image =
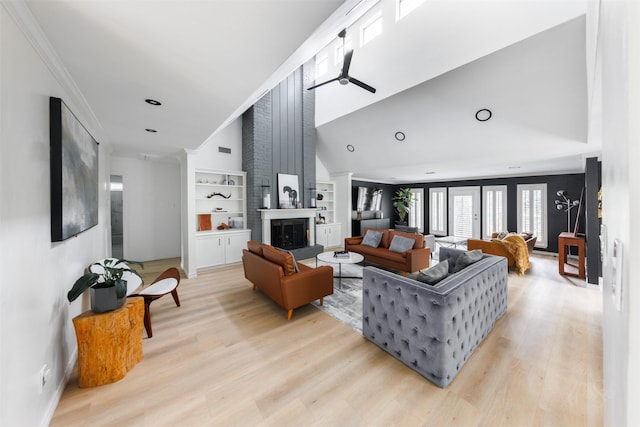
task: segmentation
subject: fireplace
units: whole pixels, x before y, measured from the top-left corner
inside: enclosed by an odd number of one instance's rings
[[[262,221],[262,243],[280,247],[291,251],[297,259],[306,259],[314,257],[319,253],[323,251],[323,246],[315,244],[315,220],[317,208],[302,208],[300,209],[259,209]],[[298,231],[287,231],[288,226],[275,228],[271,222],[279,222],[292,225],[292,221],[303,225],[301,229],[297,225]],[[294,249],[289,249],[288,242],[293,242],[297,247]],[[276,239],[285,239],[285,244],[280,240]],[[283,238],[282,236],[283,231],[285,233]]]
[[[308,219],[304,218],[293,218],[289,219],[275,219],[271,220],[271,244],[276,247],[288,250],[302,248],[308,246]]]

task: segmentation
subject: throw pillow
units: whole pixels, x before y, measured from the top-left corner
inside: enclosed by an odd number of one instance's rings
[[[453,270],[454,273],[459,271],[472,264],[482,259],[483,254],[481,249],[477,249],[469,251],[462,254],[457,258],[455,266]]]
[[[283,252],[287,253],[291,255],[292,263],[293,263],[294,271],[297,273],[299,273],[299,268],[294,255],[291,251],[284,249],[276,247],[273,247],[276,249],[282,252]]]
[[[396,235],[393,238],[389,247],[389,250],[394,252],[401,253],[405,252],[413,248],[415,241],[414,239]]]
[[[434,285],[446,277],[449,273],[449,266],[448,259],[440,262],[436,265],[430,268],[425,271],[418,274],[417,279],[419,281],[430,285]]]
[[[285,275],[295,274],[295,268],[293,262],[293,258],[291,255],[284,252],[276,249],[270,246],[264,246],[263,249],[263,254],[264,258],[270,261],[279,265],[283,268]]]
[[[379,245],[381,241],[382,237],[382,232],[378,231],[371,230],[367,230],[362,242],[362,245],[377,248]]]

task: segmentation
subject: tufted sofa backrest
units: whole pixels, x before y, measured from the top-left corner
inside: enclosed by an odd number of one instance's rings
[[[507,311],[507,264],[505,258],[486,255],[483,259],[455,274],[450,275],[433,287],[418,281],[373,267],[365,267],[363,277],[363,335],[368,339],[440,387],[445,387],[453,380],[472,353],[493,327],[494,323]]]

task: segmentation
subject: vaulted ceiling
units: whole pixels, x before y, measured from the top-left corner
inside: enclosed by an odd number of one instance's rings
[[[582,171],[583,157],[599,151],[599,146],[588,137],[590,38],[593,24],[585,15],[593,2],[577,0],[494,1],[426,0],[419,8],[398,22],[387,21],[382,35],[365,46],[354,45],[353,75],[379,89],[374,96],[351,85],[328,85],[316,90],[316,115],[319,158],[330,173],[352,172],[356,178],[393,182],[422,181],[505,175]],[[379,8],[385,16],[395,16],[395,0],[210,0],[120,1],[110,0],[24,0],[27,6],[78,88],[97,124],[92,130],[100,141],[109,142],[117,156],[173,157],[184,148],[195,149],[247,109],[258,98],[319,51],[333,48],[338,30],[345,28],[357,38],[362,13]],[[474,114],[483,107],[492,110],[491,120],[478,122]],[[156,108],[143,101],[150,98],[163,103]],[[401,143],[393,137],[399,130],[407,136]]]

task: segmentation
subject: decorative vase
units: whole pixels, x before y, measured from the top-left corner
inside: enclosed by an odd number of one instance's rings
[[[90,288],[91,311],[95,313],[102,313],[112,311],[118,309],[123,305],[126,299],[126,294],[122,297],[118,299],[117,293],[117,289],[115,286],[103,287],[98,287],[94,286]]]

